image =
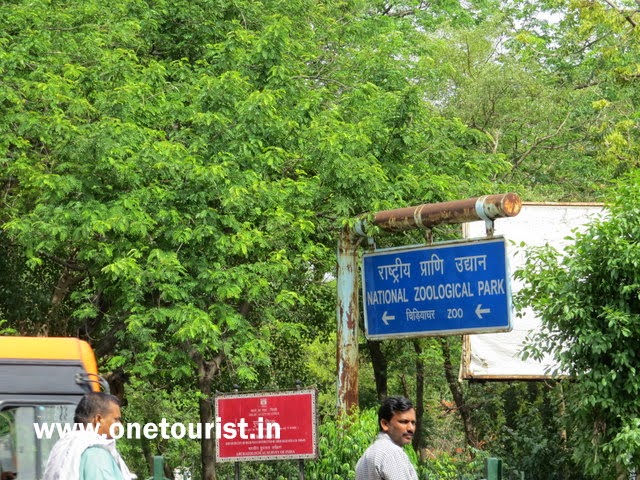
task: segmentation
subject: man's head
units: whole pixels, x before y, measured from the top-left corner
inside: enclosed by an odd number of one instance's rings
[[[379,425],[380,431],[387,433],[393,442],[401,447],[411,442],[416,426],[416,417],[414,408],[412,402],[404,397],[396,396],[386,398],[379,409],[378,414]]]
[[[91,392],[84,395],[76,408],[73,422],[86,425],[91,424],[95,426],[99,425],[97,433],[104,435],[108,438],[112,438],[110,431],[111,425],[121,422],[120,402],[118,398],[112,395],[102,392]]]

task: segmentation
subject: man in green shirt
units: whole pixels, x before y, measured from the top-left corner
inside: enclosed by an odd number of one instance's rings
[[[74,419],[76,428],[68,434],[62,437],[54,446],[49,457],[44,475],[44,480],[130,480],[135,477],[131,474],[115,447],[115,441],[112,437],[112,426],[121,423],[120,403],[117,397],[101,392],[92,392],[85,395],[76,408]]]

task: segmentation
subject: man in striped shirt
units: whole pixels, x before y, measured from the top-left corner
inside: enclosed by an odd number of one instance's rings
[[[416,426],[416,415],[411,401],[404,397],[387,397],[378,410],[379,432],[375,441],[365,452],[359,460],[356,466],[356,480],[418,480],[418,476],[402,446],[411,443]]]

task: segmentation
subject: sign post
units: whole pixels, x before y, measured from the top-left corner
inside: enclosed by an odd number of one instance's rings
[[[399,232],[418,228],[423,229],[428,243],[432,240],[431,228],[439,225],[456,224],[480,220],[485,222],[487,238],[493,237],[494,219],[516,216],[519,212],[522,204],[520,197],[515,192],[499,195],[486,195],[469,199],[421,205],[377,212],[372,216],[362,217],[351,227],[345,228],[339,238],[337,255],[338,265],[337,293],[338,297],[337,313],[338,329],[337,347],[338,369],[338,409],[340,414],[348,413],[357,406],[358,392],[358,344],[357,340],[358,316],[357,276],[355,272],[357,268],[357,248],[360,242],[355,237],[366,238],[371,237],[375,229],[391,232]],[[487,306],[480,306],[478,313],[483,316]],[[401,337],[405,332],[397,332],[392,336]],[[390,320],[388,312],[386,319],[388,325]]]
[[[442,243],[437,245],[409,247],[385,250],[364,254],[362,272],[363,300],[366,336],[370,339],[400,338],[454,334],[510,331],[511,327],[511,297],[505,238],[495,238],[487,240]]]

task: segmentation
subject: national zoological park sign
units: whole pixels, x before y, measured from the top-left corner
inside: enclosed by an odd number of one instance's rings
[[[511,331],[511,296],[505,238],[498,237],[492,239],[445,243],[434,245],[382,250],[363,255],[362,276],[365,331],[367,338],[374,339],[412,337],[453,334]]]

